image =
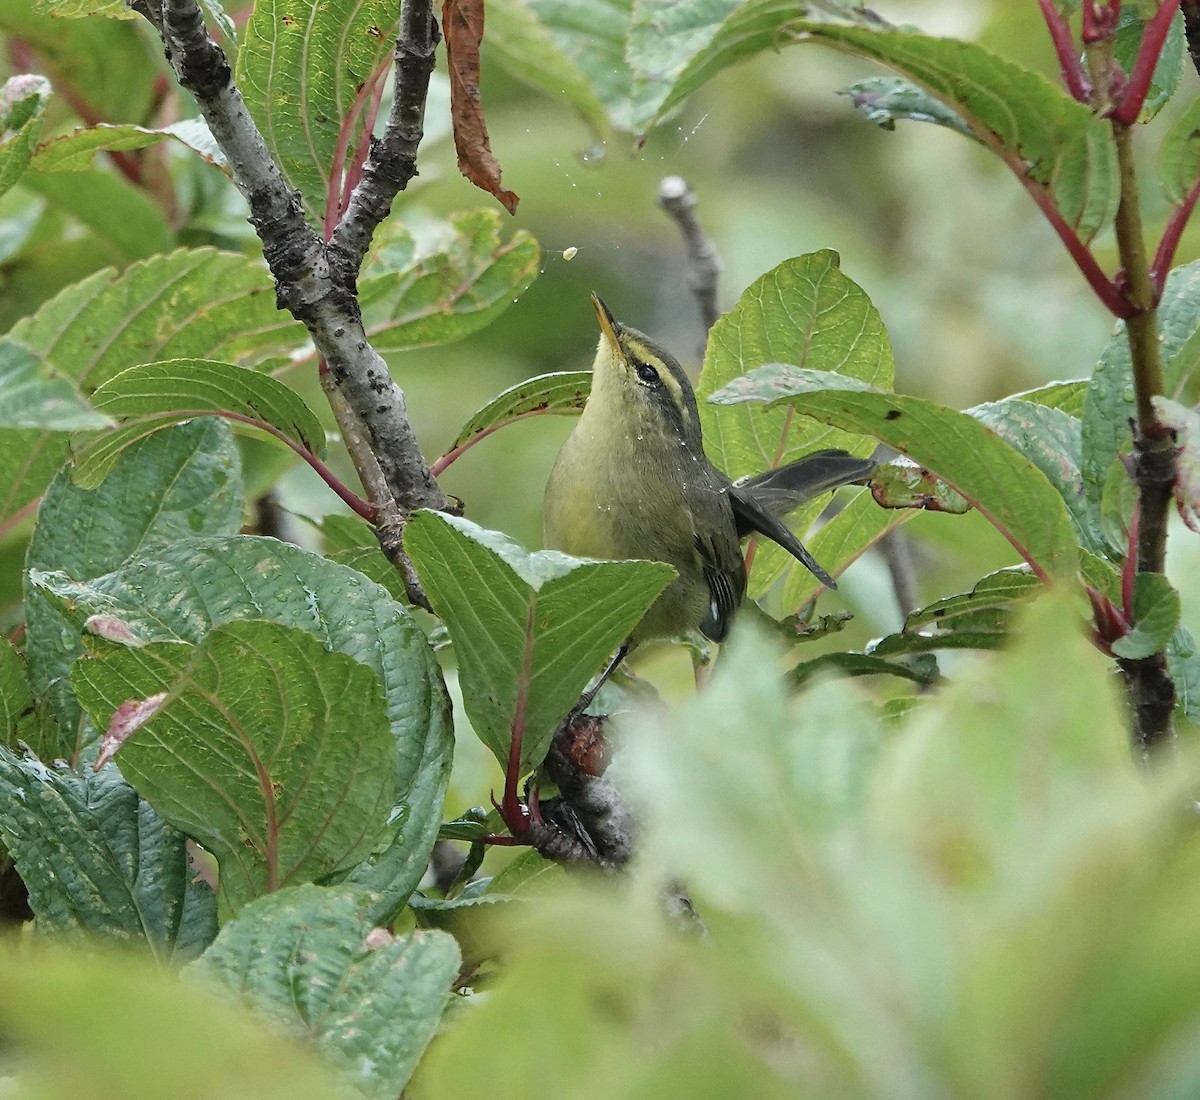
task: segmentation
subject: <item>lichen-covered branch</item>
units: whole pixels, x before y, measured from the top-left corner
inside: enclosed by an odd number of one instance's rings
[[[395,504],[405,513],[420,507],[444,508],[447,502],[425,462],[408,419],[404,394],[367,338],[356,299],[357,262],[351,263],[345,250],[328,248],[305,219],[298,197],[290,190],[232,79],[232,73],[223,51],[209,36],[198,4],[191,0],[136,0],[135,7],[159,30],[169,60],[182,86],[191,92],[231,168],[234,181],[250,206],[250,219],[261,239],[265,258],[275,280],[278,305],[304,323],[327,364],[329,375],[362,423]],[[433,19],[428,3],[413,3],[412,8],[422,8],[428,21]]]

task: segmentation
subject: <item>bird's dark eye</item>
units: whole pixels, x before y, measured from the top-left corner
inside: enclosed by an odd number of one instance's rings
[[[644,383],[650,385],[658,385],[661,381],[657,371],[647,363],[641,362],[635,360],[634,363],[636,373],[639,380]]]

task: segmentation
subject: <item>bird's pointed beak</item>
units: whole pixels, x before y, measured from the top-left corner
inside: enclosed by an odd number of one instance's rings
[[[593,292],[591,296],[593,306],[595,310],[601,331],[612,347],[614,351],[619,351],[620,346],[616,330],[617,323],[611,312],[601,298]]]

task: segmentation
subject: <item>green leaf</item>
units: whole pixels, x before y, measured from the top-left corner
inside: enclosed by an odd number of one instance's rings
[[[325,453],[325,430],[316,416],[293,390],[270,376],[230,364],[198,359],[180,359],[131,367],[103,384],[92,395],[92,405],[118,420],[135,420],[122,431],[96,437],[76,454],[72,476],[79,485],[94,489],[106,478],[126,448],[152,432],[200,414],[221,414],[255,426],[268,425],[319,457]]]
[[[1180,625],[1181,603],[1179,594],[1163,574],[1140,572],[1135,577],[1134,591],[1133,627],[1129,633],[1111,644],[1113,654],[1125,659],[1138,659],[1148,657],[1165,649]]]
[[[489,209],[454,215],[432,250],[420,249],[408,231],[394,220],[385,222],[375,237],[358,284],[364,323],[374,346],[382,353],[451,342],[484,327],[506,310],[537,275],[540,253],[535,239],[524,231],[517,231],[506,244],[500,240],[500,214]]]
[[[1200,98],[1192,100],[1183,112],[1176,117],[1163,140],[1159,155],[1158,171],[1165,196],[1172,205],[1178,206],[1184,202],[1188,194],[1200,180]]]
[[[116,620],[138,640],[199,642],[214,626],[253,617],[310,631],[329,649],[344,653],[372,669],[383,685],[394,742],[393,768],[397,793],[392,844],[355,870],[350,879],[380,893],[376,921],[392,920],[424,873],[437,832],[454,747],[449,702],[436,661],[419,625],[381,589],[357,572],[299,548],[267,538],[229,537],[180,540],[145,551],[124,567],[88,583],[77,583],[61,573],[34,573],[31,584],[54,602],[76,632],[93,616]]]
[[[216,934],[216,903],[214,894],[189,865],[184,834],[167,825],[112,766],[83,773],[48,767],[34,757],[22,757],[0,745],[0,792],[7,810],[0,818],[0,834],[25,882],[40,932],[84,934],[123,943],[147,944],[158,961],[180,963],[200,955]]]
[[[1041,76],[971,43],[938,38],[888,26],[861,9],[825,3],[786,4],[773,0],[753,0],[740,4],[726,0],[720,3],[674,5],[666,18],[648,4],[641,20],[635,15],[628,50],[634,73],[634,130],[639,131],[655,124],[705,82],[735,61],[789,42],[818,41],[886,65],[920,87],[958,118],[977,140],[996,152],[1020,176],[1045,189],[1066,221],[1087,241],[1112,219],[1119,196],[1115,153],[1105,121]]]
[[[85,167],[70,173],[29,171],[22,179],[22,184],[57,208],[63,215],[80,223],[90,232],[101,249],[103,260],[124,266],[132,260],[145,259],[170,250],[176,242],[162,207],[141,187],[118,173]]]
[[[114,152],[138,150],[172,139],[194,150],[212,163],[224,166],[224,157],[214,143],[203,119],[189,119],[163,128],[148,128],[132,124],[102,124],[80,128],[39,144],[30,167],[39,172],[80,172],[92,167],[98,151]]]
[[[627,131],[632,129],[630,92],[632,75],[627,55],[627,43],[634,0],[600,0],[583,7],[574,0],[527,0],[528,6],[536,15],[540,24],[547,29],[570,64],[586,78],[605,107],[614,126]]]
[[[495,0],[487,7],[486,38],[489,55],[514,76],[531,86],[555,98],[563,97],[580,115],[595,134],[602,135],[608,130],[608,119],[605,107],[587,74],[561,48],[553,35],[535,16],[524,0]]]
[[[1183,16],[1177,11],[1162,47],[1138,120],[1144,123],[1153,118],[1177,91],[1184,69],[1186,47]],[[1143,39],[1146,17],[1133,5],[1126,5],[1120,12],[1119,24],[1114,38],[1113,58],[1127,74],[1132,73]]]
[[[310,218],[318,224],[324,220],[332,202],[344,199],[345,172],[363,136],[372,89],[386,77],[396,37],[398,10],[383,0],[370,0],[352,5],[319,5],[306,0],[268,0],[255,5],[244,32],[236,66],[236,82],[291,188],[299,190]]]
[[[40,945],[23,937],[21,943],[6,941],[0,951],[0,969],[4,973],[5,996],[0,999],[0,1026],[6,1037],[7,1059],[20,1068],[9,1094],[14,1097],[67,1100],[88,1093],[137,1100],[155,1100],[164,1096],[187,1096],[202,1100],[236,1096],[287,1097],[291,1100],[347,1100],[353,1093],[304,1045],[288,1042],[229,1001],[189,987],[145,958],[130,952],[100,952],[93,946],[70,951],[61,945]]]
[[[267,622],[231,622],[214,628],[195,646],[169,641],[131,647],[106,641],[89,642],[87,656],[74,664],[71,677],[77,696],[99,729],[108,730],[101,742],[101,759],[115,755],[125,776],[157,812],[216,856],[220,868],[219,897],[228,914],[261,894],[322,877],[360,862],[382,840],[395,793],[393,762],[395,747],[389,732],[382,689],[375,672],[342,653],[328,651],[308,632]],[[107,622],[94,628],[113,633]]]
[[[442,933],[417,931],[398,937],[372,925],[367,905],[354,892],[301,886],[255,901],[224,927],[211,949],[189,969],[189,974],[234,994],[278,1029],[307,1041],[338,1067],[365,1097],[392,1100],[403,1091],[449,1000],[451,986],[461,963],[455,939]]]
[[[716,408],[704,399],[753,368],[772,363],[790,363],[806,369],[838,373],[848,386],[865,385],[891,390],[894,371],[892,352],[881,318],[865,293],[840,271],[838,254],[826,250],[787,260],[749,286],[733,310],[722,317],[710,330],[704,364],[697,387],[705,449],[715,464],[734,478],[780,466],[818,448],[840,447],[862,457],[872,452],[874,444],[862,435],[836,431],[796,417],[790,408]],[[763,545],[756,555],[748,592],[755,599],[786,571],[803,568],[778,547]],[[823,497],[794,512],[787,521],[797,532],[804,532],[827,502]]]
[[[1063,499],[1040,470],[973,417],[916,397],[845,390],[808,391],[808,380],[798,376],[793,397],[777,399],[775,403],[790,402],[802,414],[845,429],[869,434],[942,477],[984,515],[1043,579],[1073,576],[1077,567],[1076,540]],[[724,400],[719,393],[712,400]],[[743,400],[735,394],[729,400]]]
[[[871,491],[865,490],[852,496],[835,516],[819,528],[806,544],[813,556],[838,576],[870,546],[915,515],[914,511],[885,509],[876,505]],[[801,608],[822,591],[823,586],[807,569],[791,571],[785,583],[781,603],[786,610]]]
[[[30,164],[46,105],[51,93],[50,81],[40,76],[28,74],[9,77],[0,89],[0,195],[9,190]]]
[[[1088,379],[1052,382],[1040,387],[1014,394],[1013,397],[1034,404],[1059,409],[1077,418],[1082,416],[1087,388],[1089,383]]]
[[[1130,351],[1125,326],[1121,321],[1103,353],[1087,389],[1082,423],[1082,469],[1085,491],[1094,507],[1100,505],[1109,470],[1119,455],[1131,449],[1130,421],[1136,418]],[[1168,276],[1158,310],[1159,336],[1166,396],[1195,403],[1200,389],[1200,260],[1174,269]]]
[[[357,517],[333,514],[324,517],[318,527],[324,537],[323,552],[328,559],[354,569],[385,589],[396,602],[406,605],[409,601],[403,579],[397,569],[383,554],[373,528]]]
[[[789,677],[798,686],[803,686],[816,677],[830,675],[852,677],[871,675],[890,675],[927,685],[941,679],[936,660],[928,654],[923,654],[911,662],[891,661],[870,654],[849,652],[835,652],[802,662],[790,671]]]
[[[180,250],[132,265],[119,274],[108,268],[66,289],[12,328],[10,336],[78,381],[85,395],[131,365],[180,358],[204,358],[251,364],[271,355],[286,353],[307,342],[304,327],[276,308],[272,280],[260,261],[238,254],[202,248]]]
[[[14,745],[34,712],[34,697],[29,685],[25,660],[8,639],[0,639],[0,745]]]
[[[112,423],[111,419],[98,411],[81,396],[71,379],[48,367],[37,356],[21,345],[9,340],[0,340],[0,389],[4,394],[4,404],[0,414],[0,428],[39,428],[63,432],[109,427]]]
[[[83,581],[106,574],[149,545],[206,534],[235,533],[243,523],[239,456],[228,427],[216,421],[197,422],[172,428],[130,449],[105,483],[94,491],[74,485],[65,471],[54,481],[44,498],[28,552],[27,565],[31,570],[61,570],[72,578]],[[66,681],[67,670],[81,651],[78,637],[81,620],[65,618],[34,585],[26,588],[27,654],[32,685],[37,695],[47,691],[60,727],[54,754],[71,760],[95,732],[80,725],[80,712]]]
[[[975,407],[968,411],[1037,466],[1063,498],[1080,546],[1102,556],[1111,554],[1098,511],[1085,494],[1081,467],[1082,457],[1081,424],[1079,419],[1059,409],[1031,403],[1016,397]]]
[[[949,128],[970,137],[974,135],[961,117],[919,86],[904,78],[890,77],[876,77],[858,82],[839,93],[849,97],[853,106],[871,122],[887,130],[894,130],[897,119],[931,123]]]
[[[1011,634],[1013,620],[1019,605],[1033,597],[1042,588],[1038,579],[1027,569],[1005,569],[983,577],[970,592],[947,597],[907,615],[902,632],[884,637],[871,645],[867,652],[879,658],[949,649],[994,649],[1004,644]]]
[[[499,394],[473,415],[460,431],[447,453],[452,455],[480,437],[487,435],[506,425],[535,415],[548,414],[578,415],[584,407],[590,392],[591,371],[571,371],[543,375],[521,382]]]
[[[270,277],[260,262],[238,254],[195,248],[133,264],[120,274],[105,269],[62,291],[31,316],[14,325],[8,336],[44,360],[48,369],[73,380],[84,395],[133,364],[177,358],[208,358],[250,364],[300,346],[308,339],[302,326],[276,309]],[[0,488],[0,520],[12,516],[39,496],[69,456],[68,442],[61,434],[24,430],[0,432],[0,461],[12,474],[11,482]]]
[[[520,765],[523,772],[541,763],[555,729],[607,658],[624,640],[674,574],[668,565],[645,562],[586,562],[552,551],[529,553],[504,536],[455,517],[422,510],[405,527],[405,546],[433,607],[445,623],[456,648],[465,707],[475,732],[504,767],[513,736],[522,736]]]

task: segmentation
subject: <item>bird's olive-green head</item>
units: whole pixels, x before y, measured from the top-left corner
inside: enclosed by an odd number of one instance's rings
[[[683,445],[702,454],[701,432],[695,395],[683,367],[671,354],[644,334],[617,321],[599,296],[592,294],[592,301],[600,325],[601,335],[593,368],[592,393],[588,411],[594,413],[601,409],[623,421],[625,429],[647,440],[660,436],[676,447]]]

